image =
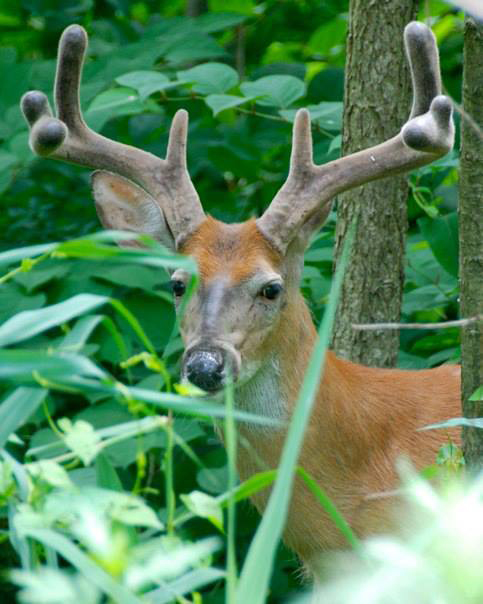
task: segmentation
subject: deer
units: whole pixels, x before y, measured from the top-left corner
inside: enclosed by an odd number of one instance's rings
[[[25,93],[20,104],[30,128],[30,147],[40,156],[94,168],[92,186],[98,217],[105,228],[150,235],[169,249],[196,259],[200,280],[180,319],[180,329],[185,348],[181,363],[181,374],[191,383],[213,396],[222,391],[229,378],[233,383],[236,408],[277,420],[273,427],[241,423],[239,429],[248,446],[237,458],[239,476],[243,481],[260,470],[260,461],[268,468],[277,468],[287,428],[317,336],[311,313],[299,289],[305,249],[328,216],[332,199],[339,193],[367,182],[416,169],[443,156],[453,147],[452,101],[442,95],[438,51],[431,29],[419,22],[410,22],[404,30],[404,41],[411,72],[413,100],[410,116],[397,135],[377,145],[318,166],[313,163],[310,113],[299,108],[294,119],[290,165],[287,179],[262,216],[235,224],[226,224],[206,215],[188,172],[186,152],[189,114],[181,108],[172,121],[164,160],[140,149],[110,140],[88,128],[82,116],[78,94],[88,35],[80,25],[70,25],[60,38],[55,84],[56,117],[52,113],[46,95],[36,90]],[[370,368],[343,359],[329,349],[298,463],[323,487],[359,538],[393,530],[396,504],[391,497],[376,497],[397,488],[398,478],[394,463],[400,454],[407,454],[418,469],[431,464],[448,435],[437,431],[418,431],[421,427],[460,414],[460,368],[454,364],[423,370]],[[321,552],[346,547],[343,537],[301,482],[293,490],[283,539],[310,571]],[[175,306],[181,309],[191,275],[179,268],[170,275]],[[269,488],[251,498],[262,515],[269,494]]]

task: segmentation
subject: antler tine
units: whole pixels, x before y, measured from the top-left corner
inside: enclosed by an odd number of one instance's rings
[[[332,197],[343,191],[374,180],[410,170],[429,163],[445,154],[452,148],[454,137],[454,127],[452,121],[452,105],[450,99],[440,94],[441,88],[438,53],[435,39],[430,29],[421,23],[413,22],[406,26],[404,39],[411,70],[414,96],[411,116],[398,135],[378,145],[320,166],[313,165],[312,158],[310,128],[310,120],[307,110],[298,110],[293,129],[293,148],[288,178],[264,214],[257,222],[258,227],[275,248],[283,254],[306,222],[330,203]]]
[[[39,155],[117,173],[139,184],[157,201],[164,213],[169,226],[177,242],[181,241],[198,227],[205,217],[202,207],[186,168],[187,113],[182,111],[175,115],[170,133],[168,149],[169,160],[164,160],[137,148],[113,141],[92,131],[85,123],[80,107],[79,93],[82,69],[88,41],[87,34],[80,25],[71,25],[63,33],[59,42],[58,63],[55,84],[55,98],[58,116],[53,118],[46,95],[38,91],[27,92],[22,98],[21,107],[25,117],[31,128],[30,145],[33,151]]]

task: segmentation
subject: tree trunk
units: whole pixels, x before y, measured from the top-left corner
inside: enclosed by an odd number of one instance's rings
[[[404,277],[403,265],[407,216],[406,206],[408,191],[407,176],[397,176],[360,187],[339,196],[336,238],[336,264],[339,260],[348,226],[357,218],[357,228],[350,261],[344,280],[336,320],[332,345],[339,356],[371,366],[389,367],[395,365],[399,347],[398,331],[356,331],[351,328],[352,323],[399,321]],[[343,155],[348,154],[383,141],[397,134],[409,115],[411,98],[409,70],[404,52],[403,31],[406,24],[416,17],[418,0],[351,0],[350,8],[345,79],[343,134]]]
[[[482,131],[483,127],[483,23],[477,24],[474,19],[468,17],[465,21],[464,44],[463,101],[464,111],[468,118],[463,117],[460,174],[459,223],[461,309],[462,317],[470,317],[483,313],[483,214],[482,210],[483,190],[483,171],[482,167],[483,149]],[[470,418],[483,417],[483,401],[470,401],[469,397],[483,382],[483,327],[480,323],[473,323],[462,330],[462,393],[463,415]],[[463,448],[466,461],[473,470],[483,469],[483,430],[476,428],[463,428]]]

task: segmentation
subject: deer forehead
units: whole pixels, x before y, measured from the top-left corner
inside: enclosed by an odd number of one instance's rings
[[[270,245],[257,228],[255,220],[250,220],[244,223],[236,224],[226,224],[216,220],[211,217],[207,217],[200,227],[186,242],[181,249],[182,253],[193,256],[197,262],[201,281],[206,284],[219,279],[235,284],[253,279],[258,272],[267,276],[279,274],[282,258]]]

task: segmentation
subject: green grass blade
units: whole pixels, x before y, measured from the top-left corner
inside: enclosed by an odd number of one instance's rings
[[[47,390],[39,388],[19,387],[0,403],[0,449],[3,448],[9,436],[25,423],[32,414],[44,400],[47,394]]]
[[[89,294],[78,294],[65,301],[32,311],[23,311],[13,316],[0,326],[0,347],[6,346],[20,342],[45,331],[86,313],[104,304],[110,300],[107,297]]]
[[[355,549],[360,548],[360,541],[353,532],[349,525],[325,491],[317,483],[302,467],[298,467],[297,472],[302,478],[310,490],[314,495],[334,523],[347,540],[350,545]]]
[[[250,546],[240,578],[237,593],[237,604],[264,604],[268,588],[276,549],[282,534],[289,505],[297,460],[302,445],[304,433],[311,413],[313,401],[317,392],[333,323],[343,277],[354,232],[352,227],[348,234],[340,263],[333,281],[327,307],[319,331],[319,335],[310,360],[292,418],[282,453],[277,478],[259,527]]]
[[[236,487],[237,481],[236,459],[237,455],[237,436],[234,417],[233,418],[234,406],[234,402],[233,383],[230,379],[225,388],[225,405],[226,411],[225,422],[225,440],[228,462],[228,481],[229,495],[227,501],[227,567],[226,590],[226,604],[235,604],[236,600],[237,572],[236,547],[236,509],[234,491]]]

